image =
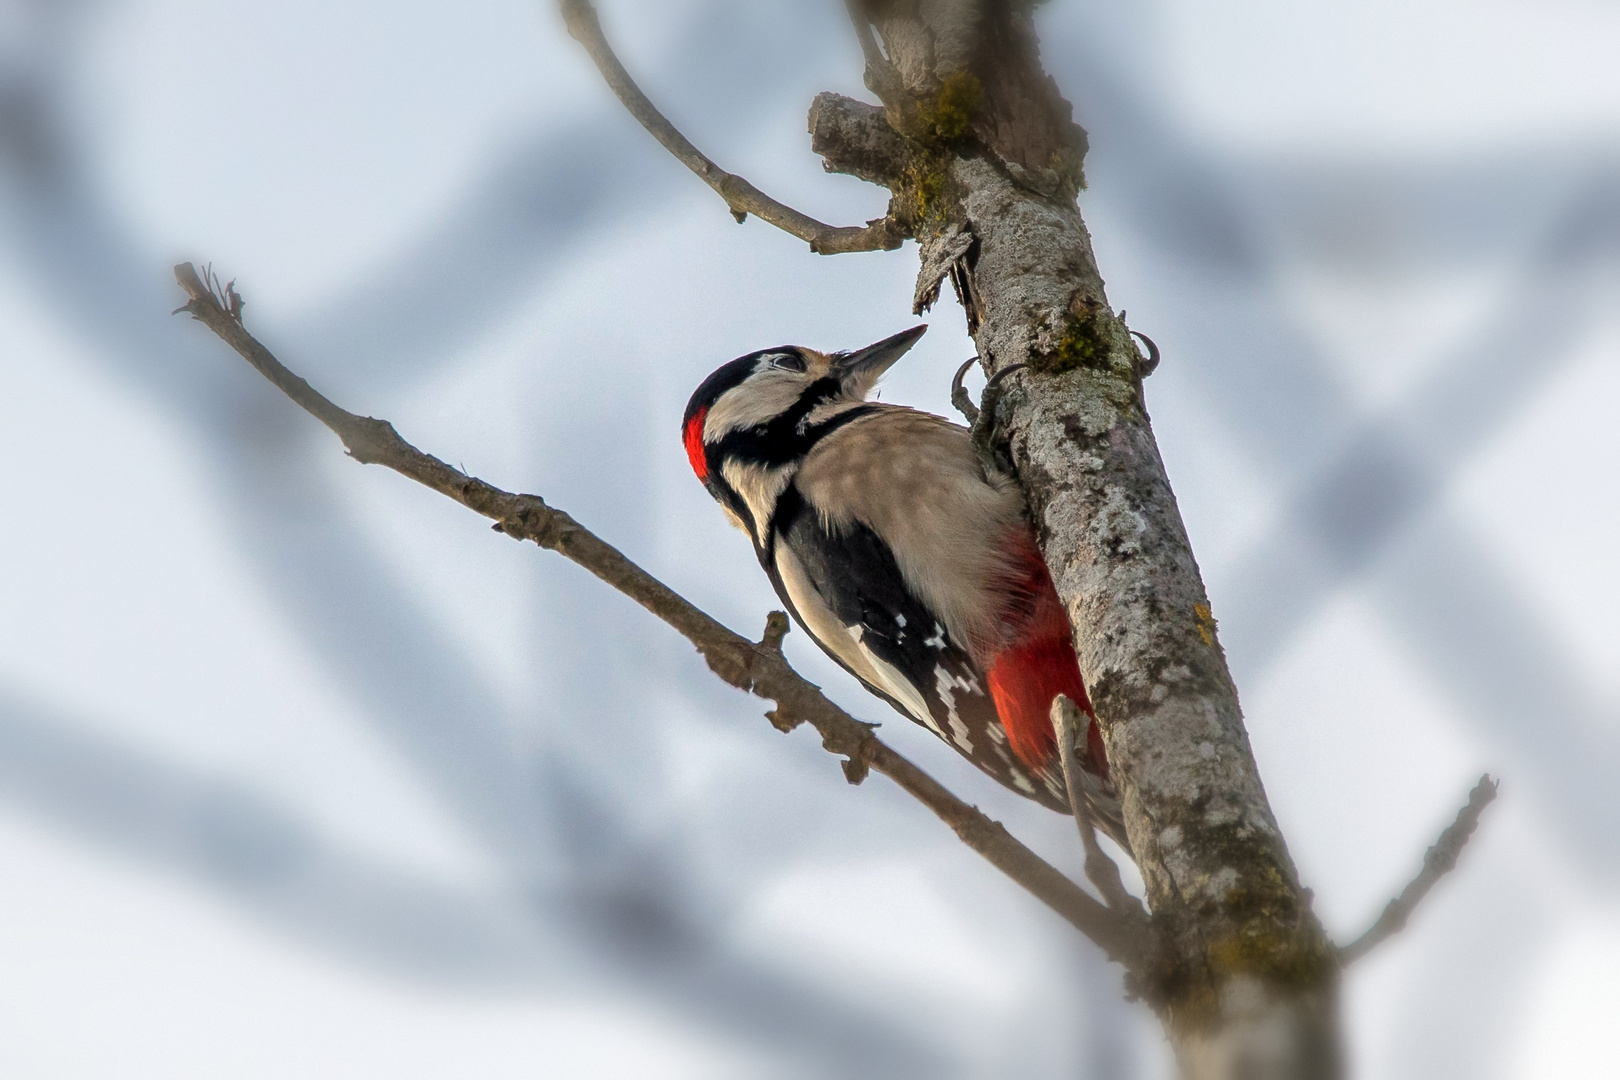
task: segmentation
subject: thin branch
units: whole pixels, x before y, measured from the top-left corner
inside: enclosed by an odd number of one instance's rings
[[[607,41],[591,0],[558,0],[568,32],[583,45],[611,89],[634,118],[672,154],[719,194],[740,223],[750,213],[808,243],[813,252],[828,254],[898,249],[905,237],[898,225],[889,218],[876,219],[863,227],[836,227],[820,222],[763,194],[746,179],[721,169],[684,136],[650,101],[625,69]]]
[[[898,74],[886,56],[882,52],[872,28],[870,19],[862,7],[861,0],[846,0],[846,7],[862,51],[866,69],[865,79],[870,90],[884,100],[883,86],[898,84]]]
[[[1435,845],[1426,852],[1422,871],[1385,909],[1373,925],[1358,938],[1338,950],[1340,962],[1345,965],[1355,961],[1404,928],[1414,909],[1441,878],[1455,867],[1461,852],[1476,828],[1483,810],[1497,795],[1498,783],[1487,774],[1482,777],[1471,793],[1468,802],[1459,812],[1454,822],[1444,830]]]
[[[892,129],[910,138],[927,138],[929,126],[920,119],[917,103],[907,91],[900,70],[883,52],[874,33],[872,21],[861,0],[846,0],[846,7],[862,51],[864,63],[863,83],[884,104],[884,112]]]
[[[1112,911],[1139,927],[1146,925],[1148,917],[1139,900],[1124,887],[1117,864],[1101,849],[1087,799],[1084,794],[1081,768],[1076,751],[1087,725],[1092,722],[1067,695],[1059,694],[1052,704],[1051,715],[1060,748],[1060,759],[1068,796],[1085,853],[1085,873]]]
[[[846,0],[846,8],[861,48],[865,67],[863,80],[868,89],[890,108],[896,107],[903,98],[903,84],[898,70],[883,53],[874,33],[870,19],[860,0]]]
[[[281,391],[335,433],[356,461],[384,465],[495,521],[497,531],[560,553],[648,610],[691,642],[716,674],[728,684],[777,703],[769,718],[779,730],[788,731],[807,721],[818,733],[826,750],[845,757],[845,776],[856,784],[872,769],[886,776],[933,811],[967,844],[1133,972],[1141,971],[1145,940],[1136,930],[1008,833],[1005,827],[964,802],[877,737],[870,726],[848,715],[790,667],[779,649],[787,622],[774,612],[761,642],[753,642],[730,631],[560,510],[550,507],[539,496],[508,493],[454,468],[403,440],[388,421],[359,416],[340,408],[283,365],[242,326],[239,299],[232,313],[187,262],[175,268],[176,278],[191,300],[182,308],[224,340]]]

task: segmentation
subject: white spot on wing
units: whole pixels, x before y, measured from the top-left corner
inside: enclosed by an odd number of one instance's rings
[[[924,644],[937,650],[942,651],[947,648],[945,637],[945,628],[936,621],[934,635],[924,640]]]
[[[846,632],[855,643],[856,647],[875,676],[872,681],[897,701],[915,718],[943,738],[944,734],[930,712],[920,692],[897,669],[870,650],[863,641],[865,627],[857,625],[846,627]]]
[[[983,690],[978,685],[978,678],[971,674],[963,675],[952,675],[944,664],[936,664],[933,670],[933,686],[943,702],[946,720],[951,727],[951,737],[963,753],[974,753],[974,744],[970,739],[966,724],[956,710],[956,690],[963,690],[983,696]]]
[[[971,693],[982,693],[976,678],[970,675],[964,678],[951,673],[943,663],[935,668],[936,692],[946,706],[948,723],[952,733],[952,740],[964,753],[973,754],[973,747],[968,726],[959,716],[956,703],[956,690],[965,690]]]

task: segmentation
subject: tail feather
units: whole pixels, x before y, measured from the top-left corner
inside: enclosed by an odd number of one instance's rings
[[[1134,853],[1126,833],[1121,803],[1107,782],[1082,769],[1081,781],[1083,798],[1091,820],[1096,827],[1112,839],[1134,860]]]

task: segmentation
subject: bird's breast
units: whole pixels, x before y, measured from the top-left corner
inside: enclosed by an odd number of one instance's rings
[[[951,634],[983,660],[1004,640],[1005,607],[1013,600],[1008,587],[1023,575],[1022,549],[1033,543],[1020,492],[1007,476],[987,474],[972,447],[968,431],[939,417],[886,405],[825,437],[807,455],[793,482],[831,530],[844,529],[859,524],[872,530],[891,552],[907,585],[923,600]]]

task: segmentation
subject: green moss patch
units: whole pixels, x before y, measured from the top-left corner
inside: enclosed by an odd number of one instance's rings
[[[1057,374],[1083,367],[1106,369],[1109,365],[1110,343],[1105,313],[1100,308],[1084,316],[1070,316],[1055,346],[1043,353],[1033,353],[1029,362],[1032,369],[1043,374]]]
[[[981,107],[983,98],[983,85],[977,77],[967,72],[956,72],[946,77],[939,92],[932,101],[918,102],[918,114],[940,141],[949,142],[961,139],[969,133]]]

